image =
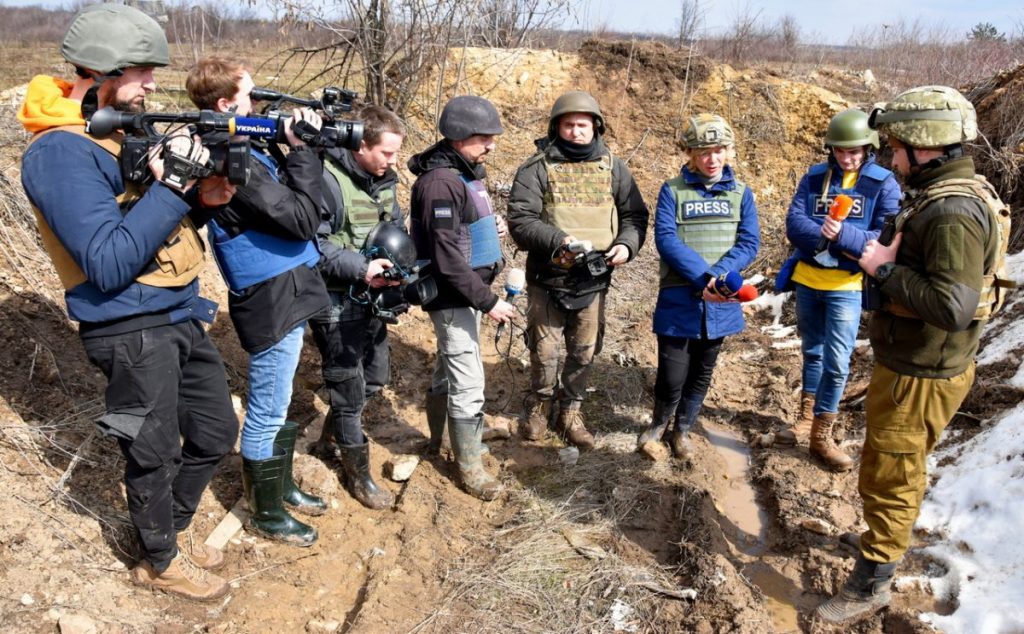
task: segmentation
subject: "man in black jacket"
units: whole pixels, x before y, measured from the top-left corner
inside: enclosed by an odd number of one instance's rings
[[[324,380],[329,394],[330,410],[324,423],[323,442],[333,436],[337,442],[349,492],[363,505],[375,509],[390,508],[394,498],[388,490],[377,485],[371,477],[368,442],[362,427],[362,412],[369,397],[379,392],[389,380],[390,368],[386,323],[375,314],[369,302],[382,288],[399,284],[383,277],[382,273],[395,265],[388,257],[367,257],[361,252],[367,236],[379,222],[387,222],[404,230],[402,213],[396,197],[397,175],[394,170],[406,131],[404,124],[395,114],[380,106],[368,106],[357,115],[365,127],[359,150],[334,149],[328,150],[324,173],[324,203],[318,237],[322,254],[321,271],[331,297],[331,309],[312,322],[314,335],[322,357]]]
[[[433,451],[440,448],[446,420],[463,488],[479,499],[492,500],[500,494],[501,485],[483,469],[480,458],[483,429],[484,373],[479,341],[479,322],[483,313],[498,323],[510,320],[516,309],[489,290],[503,263],[500,241],[507,229],[504,220],[494,212],[484,184],[484,161],[495,145],[495,137],[503,132],[498,112],[488,100],[474,96],[458,96],[446,103],[438,123],[443,139],[409,160],[409,169],[418,177],[413,187],[410,208],[412,232],[419,258],[432,261],[431,270],[439,286],[437,298],[423,306],[432,319],[437,340],[438,353],[428,395],[427,412]]]
[[[319,128],[321,118],[309,109],[297,110],[285,124],[290,151],[281,165],[265,148],[254,145],[250,154],[251,180],[239,189],[231,204],[210,223],[210,236],[217,262],[230,289],[229,312],[243,348],[250,354],[248,403],[241,439],[244,490],[252,512],[248,526],[264,537],[310,547],[318,539],[316,529],[293,518],[284,506],[314,516],[327,511],[323,500],[300,491],[292,481],[292,462],[298,426],[285,421],[292,394],[292,383],[301,352],[306,321],[328,305],[327,291],[316,267],[320,257],[314,240],[319,222],[322,164],[317,152],[303,143],[291,130],[292,122],[302,119]],[[242,64],[219,56],[202,59],[190,72],[185,85],[197,107],[246,116],[251,112],[252,77]]]

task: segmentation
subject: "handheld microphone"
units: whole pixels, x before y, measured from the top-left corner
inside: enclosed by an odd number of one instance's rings
[[[759,298],[759,293],[758,288],[750,284],[744,284],[739,290],[736,295],[736,299],[740,302],[747,302]]]
[[[519,268],[511,268],[506,277],[505,286],[506,296],[505,301],[514,305],[516,299],[522,292],[525,286],[525,272]],[[496,329],[495,340],[497,342],[500,338],[503,332],[507,322],[501,322]]]
[[[833,201],[827,215],[834,220],[842,222],[848,217],[852,209],[854,201],[850,196],[843,194],[839,194]],[[823,236],[819,240],[816,247],[816,253],[828,249],[829,239]]]
[[[731,297],[740,291],[743,286],[743,277],[737,271],[729,271],[729,272],[721,274],[715,279],[714,287],[717,293],[724,297]]]

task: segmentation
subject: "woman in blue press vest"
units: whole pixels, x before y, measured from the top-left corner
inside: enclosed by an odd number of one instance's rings
[[[886,217],[898,211],[901,192],[892,172],[876,164],[873,150],[879,147],[878,133],[868,127],[868,114],[851,108],[834,115],[829,124],[824,144],[829,152],[828,161],[812,166],[801,180],[786,217],[787,237],[796,251],[783,267],[776,285],[779,290],[795,290],[797,320],[803,358],[801,409],[797,423],[778,433],[775,440],[781,445],[793,445],[810,438],[810,452],[835,471],[848,471],[854,463],[834,442],[832,431],[849,371],[849,366],[860,322],[862,273],[857,263],[866,242],[877,238]],[[841,193],[854,199],[848,218],[841,222],[828,216],[832,201]]]
[[[213,251],[229,290],[229,312],[242,346],[249,354],[249,392],[241,439],[243,487],[252,512],[247,527],[265,537],[302,546],[311,546],[317,539],[316,529],[292,517],[287,509],[315,516],[326,512],[324,500],[300,491],[292,479],[292,462],[299,426],[286,420],[307,319],[327,308],[329,300],[324,282],[316,267],[320,258],[315,239],[320,220],[322,163],[318,152],[303,143],[291,132],[291,122],[302,118],[318,129],[322,120],[309,109],[296,110],[285,125],[290,152],[280,164],[263,147],[254,142],[250,155],[250,181],[239,187],[235,199],[208,225]],[[246,116],[252,111],[251,93],[255,83],[242,64],[220,56],[202,59],[189,73],[185,86],[197,107]]]
[[[725,289],[724,278],[741,279],[738,274],[754,260],[759,247],[759,222],[752,190],[736,179],[728,161],[734,152],[734,133],[726,121],[718,115],[700,114],[690,119],[682,137],[689,157],[680,174],[661,186],[655,218],[655,243],[661,259],[659,293],[652,324],[658,340],[658,364],[652,425],[638,438],[638,449],[653,456],[646,445],[666,438],[676,458],[690,457],[689,433],[698,418],[724,338],[742,331],[745,325],[741,307],[734,295],[737,289]]]

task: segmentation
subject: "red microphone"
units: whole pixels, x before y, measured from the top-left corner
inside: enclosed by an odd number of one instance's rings
[[[755,285],[749,284],[744,284],[736,294],[735,298],[740,302],[747,302],[759,298],[759,292]]]

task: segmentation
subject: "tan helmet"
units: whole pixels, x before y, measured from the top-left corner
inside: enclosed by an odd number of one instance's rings
[[[847,109],[835,115],[830,121],[824,141],[825,147],[853,148],[870,145],[877,149],[879,145],[879,139],[877,131],[869,127],[868,122],[869,117],[867,113],[857,109]]]
[[[876,107],[870,115],[869,125],[883,134],[890,136],[909,146],[919,148],[940,148],[972,141],[977,138],[978,130],[976,113],[972,104],[957,90],[944,86],[922,86],[905,91],[890,102]]]
[[[734,134],[732,129],[722,116],[706,113],[701,113],[690,118],[683,132],[683,144],[689,149],[722,146],[732,146],[734,142]]]
[[[563,115],[573,113],[582,113],[591,115],[594,119],[594,127],[597,134],[602,135],[605,131],[604,119],[598,103],[594,97],[587,92],[579,91],[573,91],[561,95],[553,104],[549,120],[548,134],[549,138],[554,138],[557,134],[558,119]]]
[[[170,64],[168,44],[164,31],[154,19],[137,9],[121,4],[99,4],[84,8],[72,21],[62,41],[61,52],[65,59],[78,67],[108,75],[122,69],[133,67],[166,66]]]

